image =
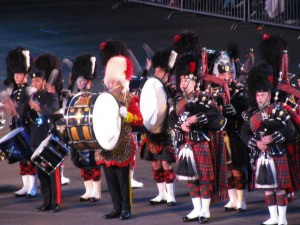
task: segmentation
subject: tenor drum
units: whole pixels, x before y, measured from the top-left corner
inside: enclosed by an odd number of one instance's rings
[[[69,153],[70,151],[68,147],[55,136],[51,134],[45,139],[44,139],[37,149],[34,152],[31,157],[31,161],[33,162],[44,171],[49,175],[50,174],[63,162]]]
[[[12,164],[19,161],[30,157],[33,151],[31,146],[30,144],[30,140],[29,136],[24,128],[20,127],[13,130],[0,139],[0,149],[4,152],[6,160],[7,160],[9,164]]]
[[[73,149],[71,153],[71,159],[74,165],[79,168],[85,169],[89,169],[100,168],[101,165],[97,164],[97,159],[100,153],[100,150],[81,150]]]
[[[141,91],[140,96],[140,109],[143,119],[144,126],[149,132],[157,134],[161,132],[168,113],[168,97],[166,89],[164,85],[161,80],[155,77],[149,77],[144,84]]]

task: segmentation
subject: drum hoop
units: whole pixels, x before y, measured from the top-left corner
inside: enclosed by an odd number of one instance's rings
[[[167,98],[166,102],[167,108],[166,113],[166,117],[167,117],[169,105],[168,104],[168,99],[170,98],[169,94],[167,90],[167,88],[163,81],[159,78],[154,76],[149,76],[145,82],[144,83],[139,94],[139,97],[141,97],[144,87],[144,86],[148,80],[152,79],[156,79],[163,87],[164,91],[166,95],[166,100]],[[146,126],[144,124],[145,129],[149,132],[152,133],[152,132],[148,130]],[[156,133],[161,133],[163,128],[163,124],[162,127],[160,131]]]
[[[98,143],[103,150],[111,151],[117,148],[117,147],[119,143],[122,132],[123,126],[124,121],[121,118],[120,123],[121,121],[121,127],[118,140],[113,148],[109,149],[107,149],[100,145],[102,144],[98,142]],[[120,105],[121,105],[119,101],[114,95],[109,92],[103,92],[99,94],[97,98],[101,96],[102,95],[108,95],[112,96],[116,103],[117,103],[120,109]],[[93,125],[94,127],[94,122]]]

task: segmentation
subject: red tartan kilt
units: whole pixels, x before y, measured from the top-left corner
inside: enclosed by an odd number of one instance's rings
[[[210,149],[209,144],[207,141],[203,141],[194,145],[192,145],[194,155],[196,164],[198,171],[198,176],[200,181],[210,181],[214,180],[214,170],[212,162],[211,153]]]
[[[292,184],[289,169],[287,157],[285,154],[284,156],[280,157],[273,157],[274,162],[276,171],[277,178],[278,188],[283,189],[287,189],[292,187]],[[253,184],[255,184],[255,172],[253,172]]]
[[[36,167],[34,163],[30,161],[31,162],[25,161],[27,162],[20,162],[19,165],[20,171],[20,175],[36,175]]]
[[[274,162],[276,170],[277,176],[278,188],[284,189],[293,187],[292,186],[292,184],[290,175],[288,162],[287,157],[285,154],[284,156],[280,157],[273,157]]]
[[[101,169],[99,168],[95,168],[91,169],[80,169],[81,171],[81,176],[85,181],[93,179],[97,180],[101,178]]]

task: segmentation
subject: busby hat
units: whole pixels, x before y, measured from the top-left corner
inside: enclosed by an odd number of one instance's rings
[[[122,84],[123,88],[122,92],[126,92],[129,91],[129,83],[133,74],[133,66],[131,61],[128,57],[120,56],[115,56],[110,59],[107,63],[105,71],[104,82],[105,85],[108,86],[109,81],[114,80],[118,81]]]
[[[34,78],[45,78],[46,80],[46,76],[44,71],[42,70],[34,70],[34,71],[29,74],[29,75],[31,79]]]
[[[171,50],[169,47],[168,49],[164,49],[160,50],[157,51],[152,58],[152,64],[153,68],[159,67],[163,68],[166,72],[169,72],[174,66],[176,60],[177,54],[176,52]]]
[[[96,57],[86,53],[81,55],[79,55],[75,60],[72,69],[72,77],[71,75],[72,82],[75,82],[78,77],[81,76],[88,80],[92,80],[96,78],[97,74],[97,70]]]
[[[102,65],[105,66],[110,58],[114,56],[121,55],[128,57],[129,56],[127,50],[128,52],[128,49],[124,42],[123,42],[119,40],[108,40],[101,42],[99,47],[100,49],[100,56]]]
[[[270,69],[271,69],[267,64],[263,63],[253,67],[250,71],[248,75],[246,83],[247,83],[248,91],[248,98],[250,105],[256,105],[256,93],[261,92],[271,92],[272,90],[272,84],[270,81],[270,76],[271,72]]]
[[[190,30],[185,30],[180,33],[175,35],[173,39],[173,48],[178,54],[182,54],[190,51],[194,51],[199,54],[200,50],[199,38],[198,36],[194,31]]]
[[[32,63],[32,58],[29,50],[22,47],[17,47],[17,48],[10,50],[7,55],[6,60],[7,77],[5,81],[4,80],[4,84],[8,85],[8,84],[13,82],[14,81],[13,77],[15,73],[22,73],[26,74],[30,72]]]
[[[198,58],[196,52],[188,52],[178,57],[175,64],[174,71],[175,69],[176,81],[176,86],[179,91],[180,87],[179,89],[180,83],[180,79],[184,78],[188,78],[197,81],[195,82],[199,82],[200,76],[200,65],[199,56]]]

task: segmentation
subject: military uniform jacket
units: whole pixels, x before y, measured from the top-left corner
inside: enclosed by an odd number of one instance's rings
[[[39,92],[38,92],[33,95],[33,100],[38,102],[39,103],[41,108],[41,112],[39,114],[35,111],[30,109],[30,117],[31,121],[30,134],[31,143],[34,147],[38,147],[41,142],[48,136],[49,132],[53,125],[52,122],[52,118],[54,114],[54,112],[58,110],[60,106],[59,105],[59,100],[57,94],[50,93],[44,90]]]

